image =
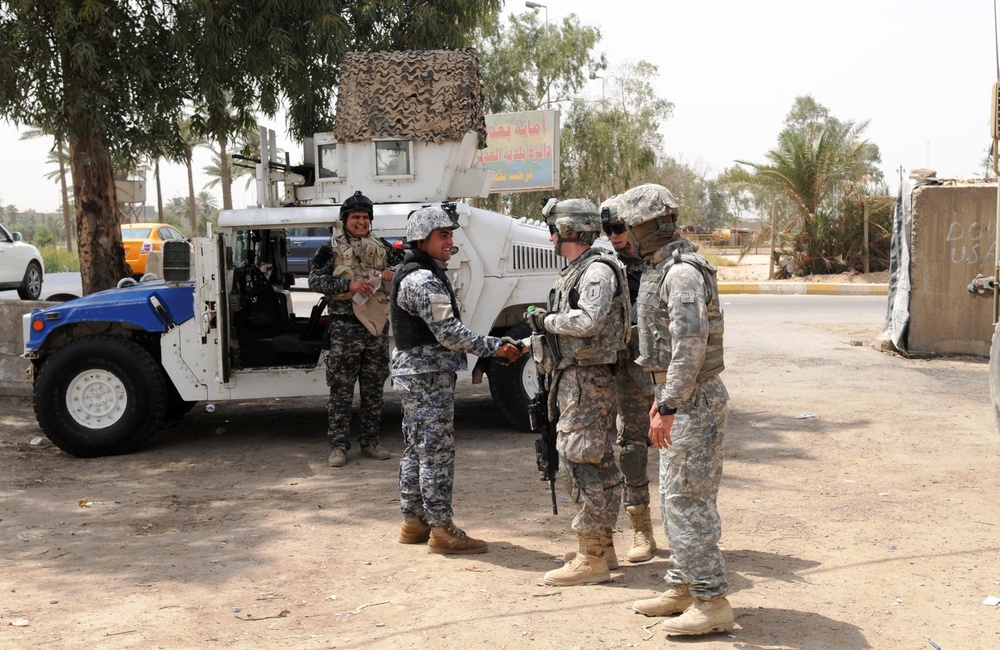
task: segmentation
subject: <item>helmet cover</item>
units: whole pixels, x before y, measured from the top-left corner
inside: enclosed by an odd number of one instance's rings
[[[453,206],[449,209],[444,206],[425,206],[410,213],[407,220],[406,236],[408,243],[426,239],[434,229],[447,228],[453,230],[459,228],[458,221],[458,215]]]

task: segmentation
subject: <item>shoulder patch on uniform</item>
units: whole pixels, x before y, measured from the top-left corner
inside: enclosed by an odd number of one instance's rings
[[[449,296],[441,294],[432,294],[429,298],[432,314],[432,318],[435,323],[443,321],[453,317],[454,314],[450,298]]]
[[[587,285],[584,293],[585,297],[588,302],[594,302],[598,300],[601,294],[601,286],[599,282],[592,282]]]

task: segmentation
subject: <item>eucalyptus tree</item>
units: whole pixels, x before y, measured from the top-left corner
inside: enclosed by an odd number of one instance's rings
[[[608,76],[605,98],[598,102],[579,99],[572,104],[562,132],[562,177],[566,190],[573,194],[593,197],[602,200],[647,180],[648,173],[654,169],[663,148],[663,139],[659,127],[672,116],[674,104],[656,94],[653,83],[658,74],[657,66],[645,61],[625,65]]]
[[[605,56],[594,51],[601,38],[599,27],[582,24],[575,14],[566,15],[559,22],[540,24],[536,11],[512,15],[508,24],[497,23],[485,26],[478,35],[476,45],[479,54],[480,74],[483,87],[485,108],[488,113],[497,113],[535,110],[575,99],[592,75],[608,67]]]
[[[277,3],[266,0],[108,0],[100,3],[89,0],[6,0],[0,4],[0,116],[17,124],[42,123],[57,138],[67,141],[76,201],[76,220],[83,289],[87,293],[113,286],[126,272],[118,222],[112,159],[123,160],[130,169],[142,158],[181,160],[189,154],[178,129],[185,102],[201,107],[191,121],[219,141],[230,136],[258,110],[273,117],[282,101],[288,104],[289,131],[296,139],[330,128],[341,55],[348,50],[446,48],[465,47],[480,24],[494,20],[502,5],[502,0],[287,0]]]

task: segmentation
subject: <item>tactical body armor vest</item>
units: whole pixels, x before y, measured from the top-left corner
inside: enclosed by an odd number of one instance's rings
[[[394,276],[389,301],[389,315],[396,349],[407,350],[417,346],[435,344],[437,340],[425,321],[419,317],[411,314],[397,305],[398,288],[405,277],[419,269],[428,270],[442,281],[449,294],[454,315],[459,321],[461,318],[456,295],[443,269],[439,267],[431,257],[418,250],[411,250],[406,253],[403,264]]]
[[[669,329],[670,321],[667,305],[661,300],[659,291],[666,279],[668,272],[675,264],[686,263],[698,269],[705,281],[705,286],[709,328],[708,345],[705,358],[697,378],[699,382],[724,371],[723,344],[724,321],[720,304],[715,270],[702,255],[697,252],[674,250],[673,254],[643,274],[637,302],[639,345],[639,357],[635,362],[650,372],[666,372],[671,360],[671,341]]]
[[[585,366],[613,364],[618,361],[619,351],[627,346],[629,333],[630,305],[627,290],[627,282],[623,268],[614,254],[591,248],[567,268],[551,290],[548,303],[549,311],[565,313],[578,307],[579,294],[577,288],[583,274],[590,265],[596,263],[605,264],[614,270],[617,286],[611,308],[611,316],[594,336],[586,337],[550,334],[559,352],[559,360],[556,370],[572,365]]]
[[[373,271],[381,271],[387,267],[387,252],[386,247],[383,243],[371,236],[360,238],[349,238],[346,234],[332,239],[332,245],[337,265],[332,269],[332,276],[346,278],[351,281],[371,279]],[[350,300],[354,295],[350,292],[345,292],[331,297],[336,300]]]

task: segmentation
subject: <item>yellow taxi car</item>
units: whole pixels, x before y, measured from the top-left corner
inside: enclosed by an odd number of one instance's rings
[[[187,240],[185,236],[172,225],[161,223],[128,223],[121,225],[122,242],[125,249],[125,259],[130,269],[130,274],[138,279],[145,273],[149,253],[153,251],[162,251],[164,241],[179,240]]]

